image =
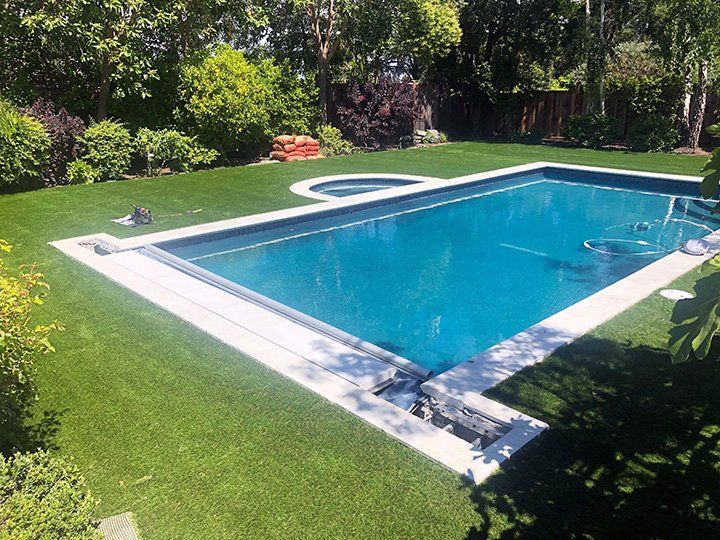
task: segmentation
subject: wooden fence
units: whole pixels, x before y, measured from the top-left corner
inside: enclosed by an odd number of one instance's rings
[[[454,138],[482,138],[495,136],[506,130],[539,131],[552,137],[562,137],[568,118],[572,115],[583,114],[583,94],[580,88],[564,91],[540,91],[528,96],[517,94],[503,94],[492,102],[483,96],[471,97],[451,93],[436,85],[419,83],[416,87],[419,116],[415,122],[415,129],[425,129],[434,128],[446,132]],[[606,100],[606,113],[617,119],[623,137],[636,118],[625,102],[618,95],[610,94]],[[709,94],[704,121],[704,128],[719,121],[720,95]],[[712,145],[712,139],[703,128],[700,141],[702,145]],[[330,103],[330,119],[335,121],[335,105]],[[335,95],[339,87],[332,90],[330,96]]]

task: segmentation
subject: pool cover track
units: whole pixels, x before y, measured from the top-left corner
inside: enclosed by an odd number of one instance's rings
[[[403,443],[479,484],[517,451],[549,427],[545,423],[484,397],[482,393],[525,367],[532,365],[694,268],[709,256],[699,257],[675,251],[435,377],[418,365],[313,319],[176,258],[155,246],[164,242],[235,230],[251,230],[387,204],[426,195],[495,181],[518,174],[539,172],[546,168],[662,182],[700,183],[701,178],[540,162],[447,180],[406,177],[415,183],[354,195],[306,206],[121,239],[101,233],[52,242],[54,247],[184,320],[349,411]],[[404,372],[422,379],[421,390],[443,410],[482,419],[502,428],[483,448],[477,441],[470,442],[375,395]],[[720,231],[706,235],[712,253],[720,249]],[[308,189],[315,181],[306,181]]]

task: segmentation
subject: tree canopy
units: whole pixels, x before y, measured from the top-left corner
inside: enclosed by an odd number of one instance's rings
[[[48,98],[71,113],[98,120],[113,114],[135,124],[138,108],[153,128],[173,127],[180,98],[180,78],[185,66],[221,45],[232,47],[254,61],[272,58],[295,76],[315,83],[322,116],[327,120],[327,91],[330,83],[376,80],[383,76],[440,82],[451,91],[494,100],[502,93],[568,88],[579,85],[585,89],[587,112],[603,112],[606,94],[626,82],[637,89],[639,78],[655,99],[662,99],[677,119],[684,145],[696,146],[705,106],[705,95],[715,80],[720,46],[720,4],[713,0],[438,0],[173,0],[7,0],[0,16],[0,96],[24,107],[37,97]],[[657,71],[653,76],[617,77],[631,59]],[[671,79],[676,81],[677,96],[671,94]]]

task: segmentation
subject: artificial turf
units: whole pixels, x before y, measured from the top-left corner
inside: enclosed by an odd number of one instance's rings
[[[697,175],[704,158],[487,143],[461,143],[432,148],[377,153],[301,163],[213,170],[171,177],[43,190],[0,197],[0,236],[16,246],[10,257],[13,263],[38,262],[53,290],[39,317],[63,321],[68,330],[53,339],[59,352],[38,361],[39,412],[48,411],[57,421],[57,431],[46,440],[55,451],[75,458],[101,502],[99,517],[131,510],[145,539],[328,538],[619,538],[717,537],[720,527],[720,364],[710,361],[671,366],[664,348],[670,302],[655,295],[545,361],[510,378],[487,394],[551,424],[551,430],[523,451],[489,481],[477,488],[310,392],[268,370],[47,246],[48,241],[101,231],[120,236],[149,232],[126,229],[108,221],[128,212],[130,203],[150,207],[159,219],[153,231],[311,203],[288,191],[289,184],[308,177],[347,172],[390,172],[450,177],[540,160]],[[688,288],[693,276],[684,276],[679,284]]]

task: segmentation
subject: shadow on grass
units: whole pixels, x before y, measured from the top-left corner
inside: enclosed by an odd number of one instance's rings
[[[40,448],[47,450],[53,450],[57,448],[54,441],[60,426],[60,419],[66,411],[44,411],[33,416],[30,412],[23,411],[19,415],[15,415],[11,420],[0,427],[0,454],[8,455],[16,451],[34,451]]]
[[[550,423],[551,429],[507,464],[501,472],[473,490],[472,497],[481,519],[480,524],[469,531],[466,538],[718,538],[720,534],[720,362],[705,361],[672,366],[666,351],[622,344],[589,336],[558,351],[543,363],[525,370],[485,394]],[[714,359],[720,354],[716,342]]]

